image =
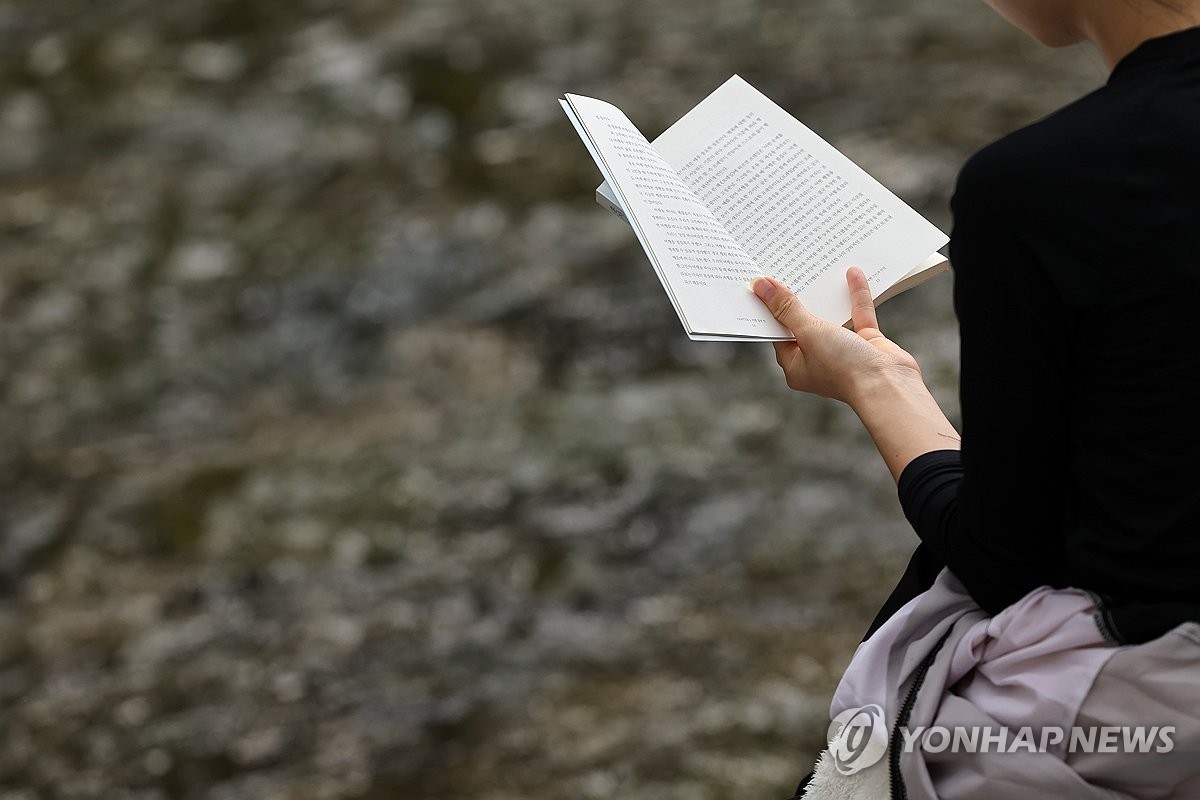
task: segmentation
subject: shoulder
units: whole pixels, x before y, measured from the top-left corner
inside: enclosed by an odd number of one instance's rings
[[[950,248],[958,289],[966,293],[962,297],[990,295],[1003,291],[1007,295],[1018,295],[1030,284],[1058,286],[1059,294],[1069,292],[1076,272],[1069,262],[1087,262],[1097,231],[1093,227],[1097,215],[1107,215],[1121,191],[1113,171],[1096,166],[1114,164],[1119,148],[1111,135],[1098,135],[1097,130],[1125,123],[1125,117],[1113,113],[1101,89],[1032,124],[1007,135],[975,153],[960,171],[952,199],[953,225]],[[1068,236],[1075,241],[1064,247]]]
[[[967,161],[959,176],[952,203],[956,215],[971,212],[978,206],[1004,205],[1011,212],[1048,211],[1058,215],[1075,207],[1134,200],[1134,210],[1152,205],[1173,190],[1193,187],[1200,172],[1200,161],[1194,154],[1200,138],[1200,58],[1191,57],[1120,77],[1042,119],[1016,131],[981,149]]]
[[[1103,87],[1038,121],[1007,135],[978,151],[965,164],[959,175],[952,202],[956,217],[979,209],[1002,208],[1009,213],[1029,212],[1050,207],[1058,210],[1079,200],[1094,199],[1097,190],[1109,196],[1121,190],[1121,174],[1112,168],[1122,161],[1124,153],[1144,122],[1142,111],[1147,103],[1145,96],[1132,96]]]
[[[1177,219],[1185,206],[1196,209],[1195,199],[1177,203],[1181,185],[1196,185],[1175,162],[1186,160],[1200,138],[1200,114],[1195,113],[1200,96],[1200,84],[1176,87],[1159,79],[1104,86],[1052,114],[985,147],[969,159],[959,175],[952,202],[954,225],[950,249],[956,271],[987,270],[986,263],[1001,260],[1026,280],[1049,281],[1079,305],[1096,300],[1120,277],[1133,253],[1152,251],[1187,235],[1183,230],[1164,230],[1162,219]],[[1180,105],[1190,109],[1191,121],[1180,120]]]

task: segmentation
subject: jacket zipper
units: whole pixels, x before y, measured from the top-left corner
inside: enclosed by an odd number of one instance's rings
[[[890,795],[891,800],[907,800],[907,790],[900,772],[901,738],[901,728],[907,726],[918,691],[923,683],[928,669],[948,638],[952,628],[949,628],[918,666],[913,682],[908,691],[900,708],[889,739],[889,761]]]

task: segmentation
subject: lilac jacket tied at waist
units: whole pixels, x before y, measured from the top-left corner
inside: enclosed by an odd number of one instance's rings
[[[930,589],[912,600],[860,645],[834,695],[830,717],[875,703],[884,709],[889,743],[884,757],[874,766],[875,776],[840,776],[824,756],[805,798],[868,797],[956,800],[1072,798],[1101,800],[1200,798],[1200,623],[1183,623],[1157,639],[1139,645],[1116,645],[1106,637],[1092,595],[1079,590],[1039,587],[994,617],[985,615],[950,572],[944,569]],[[1104,727],[1171,729],[1169,752],[1155,752],[1167,740],[1155,737],[1148,752],[1085,752],[1087,747],[1068,748],[1072,727],[1100,729]],[[1005,750],[993,744],[988,752],[907,747],[896,723],[903,713],[904,731],[981,728],[995,733],[1007,729]],[[1011,747],[1021,728],[1032,728],[1035,742],[1047,741],[1047,748]],[[1064,731],[1063,742],[1040,734],[1048,727]],[[850,784],[874,786],[864,795],[846,792]]]

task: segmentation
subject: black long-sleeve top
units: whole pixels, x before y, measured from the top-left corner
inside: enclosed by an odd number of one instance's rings
[[[1083,588],[1100,595],[1109,630],[1120,641],[1146,641],[1186,619],[1200,620],[1200,261],[1200,27],[1146,41],[1117,64],[1106,85],[1065,108],[988,146],[971,158],[961,172],[952,202],[954,224],[949,251],[954,271],[954,303],[961,334],[962,450],[928,452],[905,467],[898,488],[903,509],[923,542],[912,567],[927,582],[946,564],[984,609],[995,613],[1039,585]]]

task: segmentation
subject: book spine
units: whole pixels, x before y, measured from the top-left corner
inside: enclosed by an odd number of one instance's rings
[[[601,192],[597,190],[596,195],[596,200],[599,205],[611,211],[623,221],[629,223],[625,213],[617,204],[613,202]]]

